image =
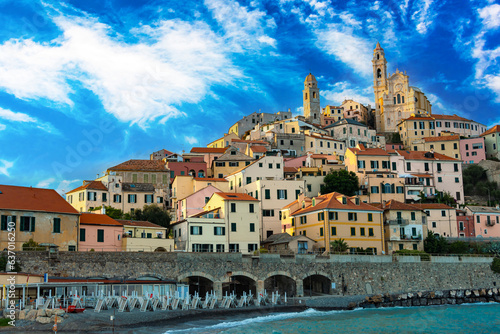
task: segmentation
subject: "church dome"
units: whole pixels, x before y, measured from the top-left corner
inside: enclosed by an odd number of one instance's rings
[[[306,77],[304,82],[317,82],[316,78],[315,77],[315,76],[310,73],[308,73],[310,74]]]

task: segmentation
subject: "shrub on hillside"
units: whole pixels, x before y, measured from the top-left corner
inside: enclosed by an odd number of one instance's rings
[[[500,258],[496,257],[495,257],[492,262],[491,267],[492,271],[496,273],[500,273]]]
[[[409,250],[403,249],[405,250],[399,250],[394,252],[394,254],[405,255],[416,255],[420,256],[421,261],[430,261],[430,254],[426,253],[425,251],[413,250]]]

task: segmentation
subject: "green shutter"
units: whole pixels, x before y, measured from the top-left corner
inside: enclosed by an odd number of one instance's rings
[[[80,228],[80,242],[84,242],[86,241],[86,237],[85,233],[86,229],[84,228]]]
[[[7,216],[3,215],[1,215],[1,224],[0,229],[3,230],[7,230]]]

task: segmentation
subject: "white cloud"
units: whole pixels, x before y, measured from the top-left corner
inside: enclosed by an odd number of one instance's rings
[[[234,78],[242,77],[241,71],[234,66],[228,56],[232,49],[224,44],[224,39],[214,34],[207,24],[196,22],[188,23],[178,20],[162,21],[154,26],[144,26],[130,31],[140,40],[136,43],[128,44],[114,37],[110,27],[88,16],[82,17],[66,17],[61,15],[53,18],[63,34],[52,41],[44,43],[37,43],[31,40],[10,40],[0,45],[0,86],[10,93],[21,99],[44,99],[73,106],[70,95],[72,89],[69,81],[79,81],[100,98],[106,111],[112,114],[121,121],[137,122],[141,125],[158,117],[166,118],[184,115],[177,107],[183,103],[195,103],[200,101],[214,84],[230,84]]]
[[[483,24],[486,28],[491,29],[500,27],[500,5],[498,4],[492,4],[494,5],[487,6],[483,8],[479,9],[479,15],[483,21]]]
[[[2,131],[6,129],[6,125],[0,123],[0,131]]]
[[[489,74],[484,77],[484,79],[487,87],[491,90],[497,94],[495,101],[500,104],[500,75],[495,75]]]
[[[60,181],[58,185],[55,190],[60,194],[64,195],[63,194],[75,188],[78,185],[74,185],[74,183],[79,182],[82,180],[76,179],[73,180],[64,180]]]
[[[434,94],[428,93],[430,94],[426,94],[429,101],[432,105],[434,109],[436,107],[438,108],[443,112],[447,111],[447,109],[444,105],[439,98],[439,97]]]
[[[433,0],[420,0],[414,4],[418,9],[412,15],[412,19],[416,25],[416,29],[420,34],[425,35],[433,23],[433,21],[437,15],[437,12],[433,10],[432,6],[433,4]]]
[[[373,88],[370,86],[366,88],[362,89],[355,87],[347,81],[342,82],[338,82],[334,84],[329,86],[330,89],[320,91],[320,95],[322,96],[333,105],[341,105],[344,100],[349,99],[359,102],[365,105],[369,104],[374,108],[373,97]]]
[[[12,168],[14,166],[14,162],[9,161],[1,159],[0,160],[0,164],[1,162],[2,166],[0,166],[0,174],[2,174],[8,177],[10,177],[9,171],[8,170]]]
[[[320,49],[336,58],[350,67],[357,73],[363,76],[372,76],[372,69],[371,58],[373,46],[371,42],[355,35],[353,29],[334,24],[329,24],[325,29],[321,28],[314,31],[317,38],[317,45]]]
[[[241,5],[238,2],[230,0],[205,0],[206,7],[211,11],[214,18],[225,31],[224,37],[231,46],[234,52],[243,52],[243,50],[250,51],[257,46],[255,40],[266,43],[273,39],[267,35],[267,31],[273,31],[277,26],[273,17],[267,17],[265,12],[258,9],[251,9]]]
[[[43,180],[39,182],[38,183],[35,187],[38,188],[46,188],[52,183],[55,181],[55,178],[48,178],[50,179]]]
[[[184,136],[184,141],[185,141],[191,145],[197,144],[198,143],[198,139],[192,136]]]
[[[275,39],[268,36],[260,36],[257,40],[262,43],[267,44],[275,48],[276,48],[276,43],[277,41]]]
[[[30,123],[30,127],[32,125],[44,131],[55,134],[60,134],[58,130],[56,129],[49,123],[42,122],[37,119],[30,116],[26,114],[12,111],[7,109],[0,108],[0,119],[12,122],[19,123]],[[3,125],[3,129],[0,125],[0,130],[6,129],[6,125]]]

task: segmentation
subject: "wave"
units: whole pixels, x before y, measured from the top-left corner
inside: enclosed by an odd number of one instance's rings
[[[192,332],[198,330],[213,330],[244,326],[249,324],[269,322],[284,320],[295,318],[304,318],[322,316],[338,313],[347,312],[342,310],[326,311],[319,311],[315,309],[311,308],[301,312],[293,312],[279,313],[273,314],[266,316],[262,316],[236,321],[226,322],[222,322],[214,325],[196,328],[192,328],[179,330],[173,330],[164,332],[164,334],[183,333],[188,332]]]

